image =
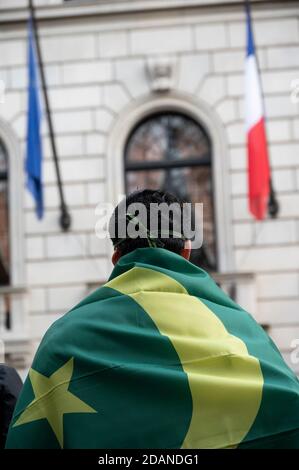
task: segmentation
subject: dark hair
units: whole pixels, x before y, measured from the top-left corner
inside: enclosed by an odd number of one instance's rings
[[[120,221],[124,222],[123,215],[119,216],[119,212],[125,207],[124,213],[126,218],[125,225],[126,229],[131,220],[127,215],[127,208],[133,204],[137,203],[141,203],[146,207],[147,217],[148,228],[150,225],[150,205],[154,203],[157,204],[165,203],[169,206],[174,203],[178,204],[181,209],[185,201],[179,199],[170,193],[159,190],[153,190],[145,189],[133,192],[122,201],[116,207],[111,217],[109,224],[109,231],[110,237],[114,246],[117,245],[122,255],[124,255],[133,251],[138,248],[142,248],[151,246],[148,238],[144,237],[130,238],[131,237],[121,238],[118,237],[119,232],[118,230]],[[173,252],[180,254],[184,246],[185,237],[181,234],[171,233],[174,228],[174,223],[177,216],[173,212],[169,212],[169,217],[168,224],[170,233],[168,238],[163,237],[159,232],[155,235],[156,246],[161,247]],[[182,217],[182,212],[181,210],[178,217]],[[182,223],[182,219],[178,222]],[[139,214],[132,214],[137,215],[137,219]],[[160,218],[158,223],[161,223]]]

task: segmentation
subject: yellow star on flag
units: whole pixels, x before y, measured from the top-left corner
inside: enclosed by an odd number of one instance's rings
[[[12,427],[19,426],[34,421],[42,419],[46,419],[51,427],[62,449],[64,436],[63,429],[63,415],[69,413],[96,413],[97,411],[92,408],[70,392],[68,390],[73,373],[74,359],[72,358],[49,377],[47,377],[32,369],[30,369],[29,375],[35,397],[33,401],[27,407]]]

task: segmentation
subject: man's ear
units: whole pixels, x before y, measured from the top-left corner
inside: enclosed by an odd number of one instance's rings
[[[191,240],[186,240],[184,246],[184,247],[180,254],[181,254],[182,258],[183,257],[187,260],[189,260],[191,255],[191,251],[192,247]]]
[[[112,258],[112,262],[114,266],[117,263],[121,256],[121,253],[119,249],[117,248],[116,248],[113,253]]]

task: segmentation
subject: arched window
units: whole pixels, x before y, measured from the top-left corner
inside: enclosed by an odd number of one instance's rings
[[[9,268],[10,262],[9,229],[8,197],[8,163],[7,152],[4,145],[0,140],[0,285],[5,285],[9,284],[10,278],[10,270]]]
[[[128,138],[125,150],[125,176],[126,192],[129,193],[137,189],[147,188],[152,189],[160,189],[168,191],[183,199],[193,203],[201,201],[204,205],[203,247],[199,250],[194,250],[192,256],[193,262],[210,270],[217,270],[216,249],[216,242],[214,218],[213,198],[211,144],[210,138],[204,128],[191,118],[183,114],[172,112],[164,112],[149,116],[135,127]]]
[[[0,286],[1,290],[0,297],[0,335],[5,344],[5,350],[8,355],[14,355],[17,342],[19,351],[27,349],[27,320],[24,294],[26,290],[25,285],[24,260],[23,204],[22,198],[23,194],[23,182],[22,161],[18,139],[9,125],[0,118]]]

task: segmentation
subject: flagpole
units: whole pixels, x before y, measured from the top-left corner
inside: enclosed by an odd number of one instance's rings
[[[270,188],[268,204],[268,215],[272,218],[277,218],[279,211],[279,205],[273,183],[272,176],[272,172],[270,156],[268,152],[269,165],[270,169],[270,179],[269,184]],[[267,134],[266,117],[265,104],[264,106],[265,100],[263,91],[262,82],[260,86],[262,97],[264,115],[265,123],[265,130],[267,142],[268,142]],[[245,0],[245,6],[250,18],[251,18],[251,7],[250,0]],[[256,55],[256,61],[259,74],[260,80],[261,81],[261,70],[257,52]]]
[[[49,131],[50,140],[54,162],[56,174],[57,183],[60,199],[60,211],[59,224],[63,231],[68,231],[71,225],[71,217],[66,204],[64,196],[63,185],[60,170],[58,156],[54,134],[53,122],[51,113],[47,87],[42,56],[36,19],[35,14],[35,8],[33,2],[33,0],[29,0],[29,9],[32,19],[33,31],[35,42],[40,74],[43,93],[45,105],[45,109],[46,113]]]

